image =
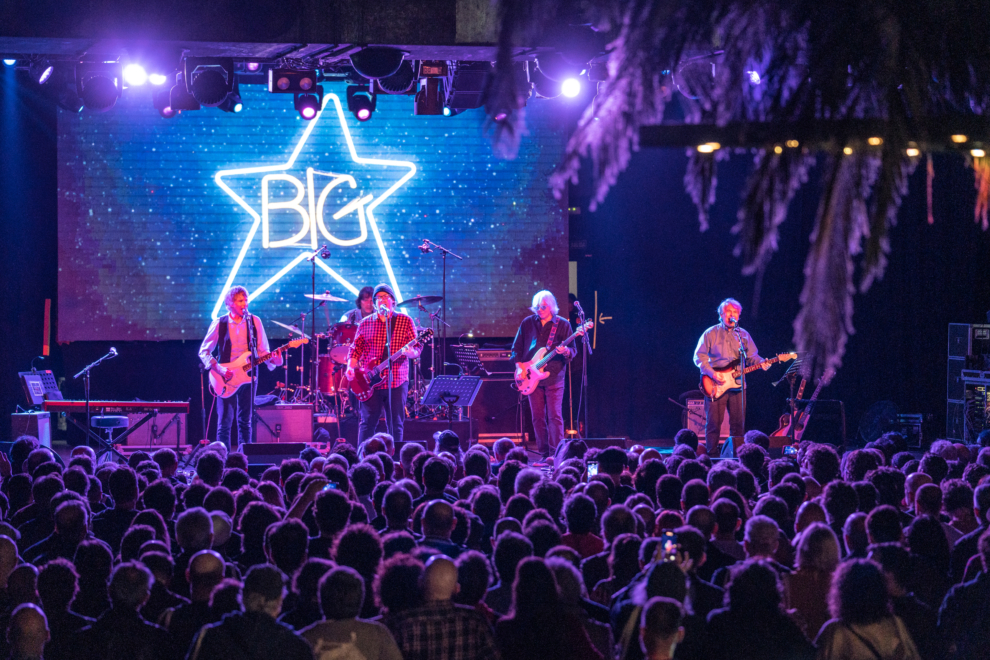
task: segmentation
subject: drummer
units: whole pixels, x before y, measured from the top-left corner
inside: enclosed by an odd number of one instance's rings
[[[373,312],[373,288],[369,286],[364,286],[359,293],[356,302],[356,307],[348,312],[341,318],[341,322],[350,323],[356,325],[360,323],[363,318],[370,316]]]

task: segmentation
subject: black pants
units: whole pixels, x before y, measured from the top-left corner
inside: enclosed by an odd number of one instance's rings
[[[366,401],[360,402],[358,407],[360,418],[358,433],[358,444],[369,438],[376,433],[383,407],[386,411],[388,425],[386,430],[391,433],[396,444],[402,441],[404,414],[404,409],[408,388],[408,381],[398,386],[390,389],[386,388],[375,389],[371,397]],[[386,399],[388,399],[390,407],[386,407]]]
[[[217,396],[218,422],[217,439],[231,449],[231,431],[235,418],[238,432],[238,441],[241,445],[251,442],[253,437],[250,416],[250,408],[252,388],[252,383],[245,383],[231,396],[225,399]]]
[[[562,404],[564,392],[564,383],[562,379],[559,383],[537,387],[528,397],[536,439],[538,452],[544,455],[551,454],[555,452],[564,435],[564,423],[562,415]]]
[[[741,436],[744,431],[744,423],[742,405],[742,390],[731,390],[713,402],[706,398],[705,403],[706,420],[705,429],[705,443],[709,455],[714,456],[717,450],[720,436],[720,431],[726,409],[728,409],[730,424],[730,436]]]

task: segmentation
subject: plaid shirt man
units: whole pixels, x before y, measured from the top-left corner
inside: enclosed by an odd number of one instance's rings
[[[370,369],[382,362],[386,348],[387,334],[386,322],[382,321],[376,313],[363,319],[358,326],[357,332],[348,354],[347,361],[356,360],[359,368]],[[392,316],[394,324],[392,335],[391,353],[395,353],[415,338],[414,326],[410,317],[396,311]],[[392,387],[400,386],[408,380],[408,359],[404,356],[399,356],[392,364],[392,369],[387,369],[382,372],[383,379],[374,389],[385,389],[390,386],[389,371],[393,371],[391,383]],[[389,323],[393,322],[390,318]]]
[[[499,655],[491,628],[483,616],[472,608],[454,604],[449,600],[429,602],[425,605],[402,612],[390,627],[405,660],[499,660]]]

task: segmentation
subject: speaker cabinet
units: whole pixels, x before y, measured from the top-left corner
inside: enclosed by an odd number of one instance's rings
[[[688,409],[682,413],[682,427],[690,430],[696,433],[701,440],[704,441],[706,416],[705,411],[705,400],[700,398],[689,398],[684,402]],[[720,431],[720,437],[727,438],[730,434],[730,427],[728,411],[726,411],[723,420]]]
[[[843,401],[837,400],[817,400],[814,404],[801,440],[830,444],[840,447],[846,447],[846,425]]]
[[[514,382],[511,376],[506,378],[484,378],[481,387],[473,405],[469,409],[469,414],[473,422],[473,432],[478,435],[489,435],[494,434],[507,435],[520,433],[520,413],[528,408],[528,404],[524,399],[520,404],[520,395],[513,387]]]
[[[51,447],[51,420],[49,412],[31,412],[27,413],[11,413],[11,441],[15,441],[20,435],[28,435],[37,437],[42,447]]]
[[[271,406],[256,407],[259,418],[256,425],[255,438],[258,443],[286,443],[313,442],[313,407],[308,404],[279,404]]]
[[[127,446],[138,446],[145,448],[169,447],[174,448],[178,445],[183,446],[187,444],[187,426],[186,422],[187,414],[183,413],[156,414],[139,428],[127,436],[125,441]],[[127,415],[129,419],[129,428],[135,427],[145,415],[145,413],[131,413]]]

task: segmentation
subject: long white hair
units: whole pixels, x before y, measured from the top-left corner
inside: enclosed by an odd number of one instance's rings
[[[534,295],[530,309],[534,313],[538,313],[538,308],[541,302],[545,299],[549,300],[553,314],[556,315],[559,313],[559,307],[555,297],[549,290],[541,290]]]

